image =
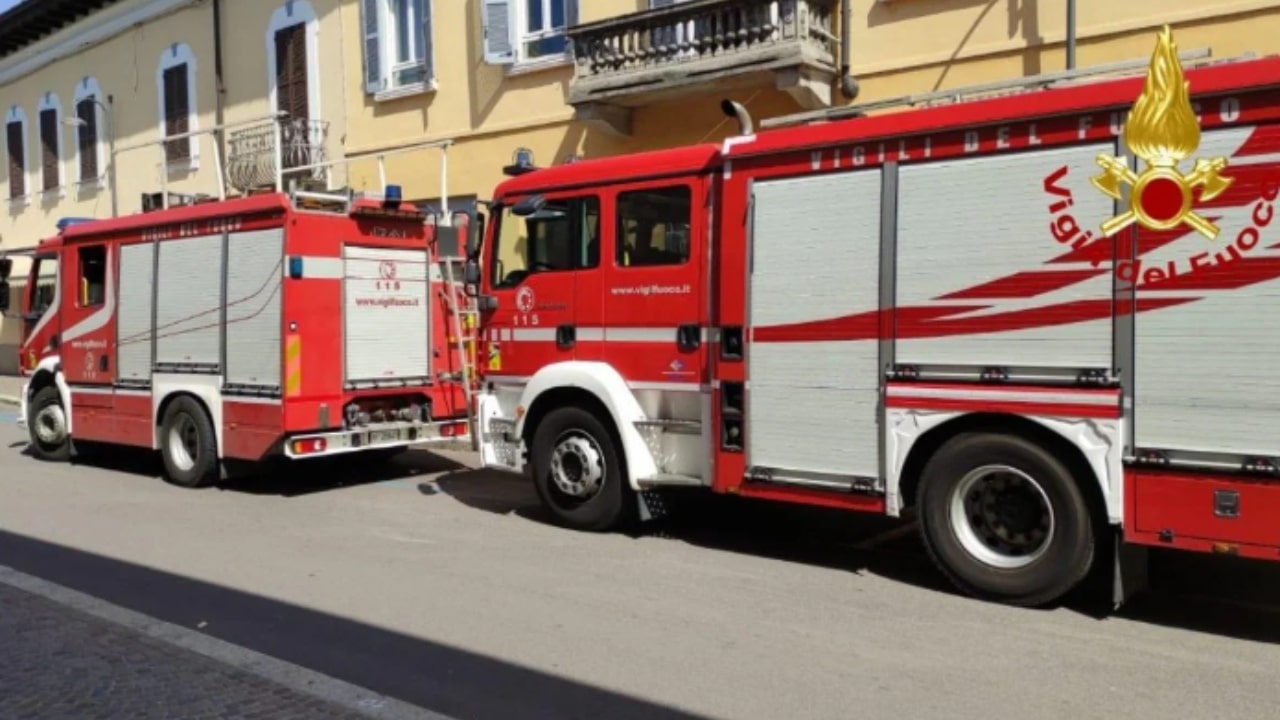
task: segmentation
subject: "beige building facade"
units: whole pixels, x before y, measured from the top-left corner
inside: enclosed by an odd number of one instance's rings
[[[55,233],[59,219],[133,213],[165,203],[161,192],[212,197],[270,186],[274,179],[274,113],[281,112],[282,163],[296,168],[340,159],[346,101],[339,0],[28,0],[0,17],[0,111],[4,117],[4,162],[0,166],[0,250],[19,250]],[[11,316],[0,322],[0,373],[14,372],[21,321]],[[341,166],[292,173],[291,178],[345,184]],[[13,273],[19,280],[27,265],[19,260]]]
[[[1067,68],[1067,3],[1030,0],[344,0],[341,10],[347,73],[347,152],[354,186],[374,190],[381,177],[373,158],[385,152],[385,174],[405,186],[405,197],[440,202],[439,150],[420,148],[425,141],[450,142],[447,191],[452,206],[487,196],[522,149],[540,166],[625,152],[722,139],[736,127],[718,107],[724,97],[744,103],[755,119],[997,81]],[[1208,51],[1215,57],[1280,52],[1280,11],[1271,0],[1128,0],[1118,3],[1078,0],[1075,21],[1075,66],[1082,67],[1149,59],[1156,29],[1169,22],[1182,51]],[[429,63],[425,81],[400,85],[391,72],[403,27],[387,20],[388,13],[406,4],[426,18],[419,46]]]
[[[517,158],[543,166],[627,152],[723,139],[736,127],[719,109],[722,98],[742,102],[758,122],[771,117],[1062,70],[1067,66],[1067,3],[1008,0],[29,0],[0,18],[0,111],[6,116],[5,161],[0,167],[0,249],[22,248],[54,232],[58,218],[134,213],[159,201],[159,191],[216,196],[222,187],[231,194],[269,187],[275,181],[270,113],[284,113],[282,157],[290,178],[331,188],[379,191],[388,181],[402,186],[405,198],[455,210],[487,197]],[[1183,52],[1208,52],[1214,57],[1280,52],[1280,11],[1272,0],[1076,0],[1074,56],[1077,68],[1149,58],[1156,28],[1168,22]],[[12,371],[19,324],[6,318],[0,326],[0,372]],[[163,146],[156,141],[190,132],[201,133]]]

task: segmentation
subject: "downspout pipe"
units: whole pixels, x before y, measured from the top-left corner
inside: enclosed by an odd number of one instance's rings
[[[1074,70],[1076,66],[1076,0],[1067,0],[1066,7],[1067,14],[1066,19],[1066,70]]]
[[[852,36],[852,0],[842,0],[840,9],[841,21],[840,46],[841,56],[840,74],[841,92],[849,100],[855,99],[859,92],[859,83],[851,74]]]
[[[215,125],[221,127],[224,123],[224,103],[225,89],[223,67],[222,7],[222,0],[212,0],[215,83]],[[223,140],[220,133],[214,137],[221,145]]]

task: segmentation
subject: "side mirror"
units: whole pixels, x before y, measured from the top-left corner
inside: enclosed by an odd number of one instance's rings
[[[540,195],[534,195],[518,202],[512,206],[512,213],[518,216],[525,217],[532,215],[540,210],[545,206],[546,202],[544,197]]]
[[[464,283],[468,285],[479,285],[481,281],[481,272],[478,260],[474,258],[470,258],[465,262],[464,273]]]
[[[0,279],[0,313],[6,313],[9,311],[11,302],[10,291],[10,286],[7,280],[3,279]]]
[[[480,254],[484,238],[486,223],[486,216],[477,210],[473,218],[469,227],[470,231],[467,248],[467,257],[471,259],[478,259]]]

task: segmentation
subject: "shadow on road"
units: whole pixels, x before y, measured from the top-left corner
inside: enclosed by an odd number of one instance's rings
[[[927,557],[913,522],[812,507],[763,502],[685,490],[668,493],[669,516],[643,526],[636,535],[667,538],[708,549],[807,564],[842,572],[868,573],[935,592],[958,594]],[[1111,612],[1109,548],[1101,544],[1094,574],[1055,609],[1079,613],[1099,620],[1122,619],[1270,643],[1280,643],[1280,564],[1152,549],[1150,589],[1133,598],[1117,612]],[[536,522],[551,523],[528,480],[477,470],[459,470],[420,486],[425,494],[443,493],[470,507],[499,514],[511,514]]]
[[[295,497],[359,486],[388,482],[399,482],[436,473],[457,470],[466,466],[442,455],[425,450],[411,450],[392,457],[383,457],[361,453],[314,460],[293,461],[278,459],[241,471],[239,475],[218,484],[216,489],[250,494]],[[162,462],[157,452],[134,448],[82,443],[78,444],[74,464],[104,470],[142,476],[160,481],[163,471]],[[22,454],[33,455],[28,447]],[[22,447],[27,443],[17,443],[14,447]]]
[[[692,714],[442,644],[416,638],[306,608],[6,532],[0,530],[0,556],[9,567],[187,628],[201,627],[206,634],[370,689],[379,693],[458,718],[508,720],[551,717],[612,718],[697,718]]]

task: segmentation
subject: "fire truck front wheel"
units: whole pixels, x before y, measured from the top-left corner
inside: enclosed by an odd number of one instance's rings
[[[167,480],[175,485],[191,488],[207,487],[219,478],[216,435],[211,421],[201,405],[191,397],[182,396],[172,401],[167,408],[161,425],[160,446]]]
[[[36,393],[28,408],[28,430],[32,449],[40,459],[52,461],[66,461],[70,459],[71,451],[70,437],[67,431],[67,414],[56,386],[47,385]]]
[[[1087,500],[1066,466],[1041,446],[1018,436],[987,433],[964,433],[950,440],[928,461],[921,478],[919,508],[921,534],[932,559],[955,585],[972,596],[1022,606],[1041,606],[1062,597],[1086,576],[1094,559],[1094,527]]]
[[[541,501],[562,525],[585,531],[605,531],[617,527],[624,519],[629,488],[623,476],[613,436],[603,422],[589,411],[576,407],[562,407],[548,413],[535,429],[532,445],[532,468],[534,483]]]

